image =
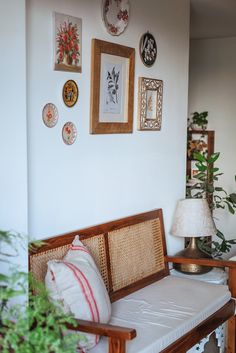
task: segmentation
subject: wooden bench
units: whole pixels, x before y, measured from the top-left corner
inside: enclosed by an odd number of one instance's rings
[[[53,237],[45,240],[46,245],[29,254],[29,268],[37,280],[44,281],[47,268],[47,261],[54,259],[61,259],[67,252],[75,236],[79,235],[82,242],[86,245],[93,256],[102,276],[112,303],[170,275],[168,266],[168,262],[190,262],[186,258],[167,257],[162,211],[159,209],[114,221]],[[195,327],[160,352],[165,353],[178,353],[185,352],[214,330],[225,321],[229,320],[227,353],[236,353],[235,324],[235,301],[231,298],[225,305],[201,322]],[[136,336],[136,329],[91,322],[82,320],[78,320],[77,330],[108,337],[109,353],[126,353],[126,341],[133,340]],[[191,262],[214,267],[229,267],[229,287],[231,291],[232,297],[236,297],[236,262],[199,259],[191,260]]]

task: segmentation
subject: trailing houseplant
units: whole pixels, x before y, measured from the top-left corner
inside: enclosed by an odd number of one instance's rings
[[[6,231],[0,231],[0,241],[1,245],[0,252],[0,262],[8,264],[8,274],[0,272],[0,313],[1,317],[0,324],[0,349],[2,353],[16,352],[21,353],[75,353],[79,341],[84,340],[84,336],[77,333],[67,333],[66,324],[76,325],[76,322],[71,315],[65,315],[62,311],[59,305],[55,305],[49,301],[47,291],[42,283],[38,283],[26,273],[12,267],[10,258],[17,255],[17,249],[12,247],[15,243],[23,239],[20,235]],[[19,303],[11,304],[11,299],[20,295],[24,295],[24,300]],[[1,249],[3,245],[13,251],[5,252]],[[34,295],[33,288],[37,290],[37,295]],[[34,246],[40,246],[39,242]]]
[[[196,183],[189,188],[188,189],[187,197],[202,198],[207,198],[210,207],[212,211],[219,209],[225,210],[232,214],[235,214],[236,208],[236,192],[228,193],[223,187],[214,184],[218,182],[219,178],[223,173],[218,169],[220,168],[214,166],[214,164],[218,159],[221,153],[214,153],[208,157],[203,154],[199,152],[194,152],[193,155],[194,159],[198,162],[195,165],[198,171],[194,176]],[[211,240],[204,238],[200,239],[199,245],[202,250],[215,257],[220,257],[224,253],[230,252],[232,245],[236,244],[236,239],[226,239],[223,233],[217,228],[217,239]],[[236,182],[236,175],[235,180]]]
[[[188,119],[188,125],[191,129],[195,130],[199,129],[206,130],[208,122],[207,116],[208,118],[208,112],[206,111],[200,112],[202,113],[196,112],[192,113],[192,115],[191,119]]]

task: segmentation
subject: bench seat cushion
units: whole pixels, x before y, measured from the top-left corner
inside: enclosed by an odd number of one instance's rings
[[[127,353],[158,353],[196,326],[228,302],[231,296],[227,286],[207,283],[199,281],[171,276],[169,276],[161,280],[129,295],[124,298],[117,301],[112,304],[112,315],[110,323],[116,325],[129,327],[137,329],[137,337],[131,341],[127,341]],[[108,343],[106,338],[102,338],[100,342],[90,353],[103,353],[107,351]]]

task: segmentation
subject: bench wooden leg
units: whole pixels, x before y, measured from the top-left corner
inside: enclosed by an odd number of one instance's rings
[[[236,353],[236,316],[235,316],[230,319],[229,318],[228,325],[228,340],[227,349],[227,353]]]
[[[125,353],[126,351],[125,344],[125,340],[124,340],[117,338],[109,338],[109,353]]]

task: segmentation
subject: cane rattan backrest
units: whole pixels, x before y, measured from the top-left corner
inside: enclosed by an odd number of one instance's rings
[[[47,261],[54,259],[62,259],[68,250],[75,236],[79,235],[82,242],[87,246],[93,257],[99,269],[109,294],[112,301],[116,300],[165,276],[169,273],[168,269],[164,261],[164,257],[166,254],[166,246],[165,244],[162,212],[160,209],[121,219],[85,229],[64,234],[45,240],[46,245],[43,246],[35,252],[30,253],[29,258],[29,264],[30,270],[35,278],[40,281],[44,281],[47,269]]]

